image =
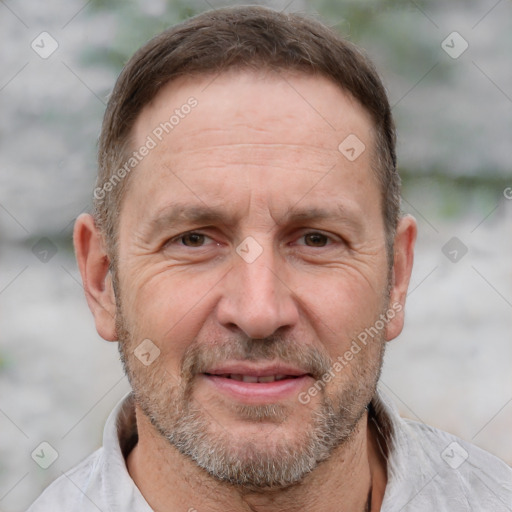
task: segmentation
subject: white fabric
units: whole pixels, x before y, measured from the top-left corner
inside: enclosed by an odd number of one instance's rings
[[[375,420],[385,440],[388,452],[387,467],[388,480],[381,512],[459,512],[465,511],[512,512],[512,469],[499,459],[473,445],[437,429],[414,421],[402,419],[394,407],[380,391],[372,403]],[[128,473],[121,447],[126,445],[135,432],[135,420],[132,396],[128,394],[113,410],[106,423],[102,447],[49,486],[27,512],[152,512],[150,508]]]

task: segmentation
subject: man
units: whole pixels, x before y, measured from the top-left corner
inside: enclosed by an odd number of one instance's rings
[[[377,388],[385,344],[401,333],[405,299],[412,267],[416,225],[412,217],[399,215],[400,187],[396,169],[394,128],[386,93],[373,67],[357,49],[314,20],[255,7],[242,7],[207,12],[163,33],[138,51],[124,69],[109,100],[100,141],[98,186],[95,190],[95,216],[83,215],[76,222],[74,240],[84,288],[101,337],[119,343],[121,357],[133,391],[113,412],[106,425],[103,447],[54,483],[33,505],[30,511],[305,511],[314,512],[512,510],[512,470],[497,458],[446,433],[418,423],[402,420]]]

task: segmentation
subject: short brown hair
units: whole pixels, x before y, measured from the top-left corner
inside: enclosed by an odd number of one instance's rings
[[[105,236],[109,252],[115,258],[118,218],[129,175],[108,188],[109,193],[105,195],[105,186],[125,161],[133,126],[144,106],[150,102],[164,85],[181,76],[214,73],[235,69],[264,69],[291,70],[324,76],[352,95],[372,116],[376,138],[374,157],[374,169],[382,191],[382,211],[385,225],[388,254],[391,265],[394,234],[400,214],[400,179],[396,169],[395,130],[390,107],[385,89],[372,63],[352,44],[320,22],[302,15],[277,12],[268,8],[252,6],[248,7],[232,7],[205,12],[167,30],[151,40],[136,52],[123,69],[116,83],[106,109],[99,143],[97,188],[94,195],[94,210],[96,223]]]

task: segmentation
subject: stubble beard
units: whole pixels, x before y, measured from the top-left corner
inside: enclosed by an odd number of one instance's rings
[[[132,354],[139,342],[131,335],[119,303],[116,321],[121,360],[133,390],[135,401],[158,433],[184,456],[189,458],[216,480],[255,492],[292,486],[300,482],[323,461],[327,460],[337,448],[348,444],[375,393],[383,362],[385,342],[383,332],[368,342],[341,373],[349,371],[351,377],[326,394],[325,389],[319,392],[320,401],[306,405],[298,403],[295,407],[308,407],[309,421],[301,422],[301,431],[282,436],[278,433],[280,429],[286,429],[286,422],[293,409],[283,404],[254,405],[233,405],[232,410],[241,421],[275,423],[276,429],[268,435],[269,441],[263,445],[248,438],[235,438],[208,410],[208,404],[199,402],[194,395],[194,377],[203,371],[227,360],[280,361],[293,364],[305,370],[317,379],[331,370],[334,362],[325,352],[289,337],[275,336],[262,340],[233,337],[218,343],[192,343],[182,358],[180,379],[169,374],[158,358],[149,366],[145,366]]]

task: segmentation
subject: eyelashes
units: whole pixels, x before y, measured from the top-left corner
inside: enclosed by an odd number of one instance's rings
[[[219,246],[223,244],[216,241],[210,236],[199,230],[195,230],[182,233],[168,240],[164,244],[164,248],[177,247],[184,247],[192,249],[199,249],[211,246]],[[335,244],[344,242],[340,238],[317,230],[312,230],[303,233],[293,241],[291,245],[295,245],[300,247],[325,248]]]

